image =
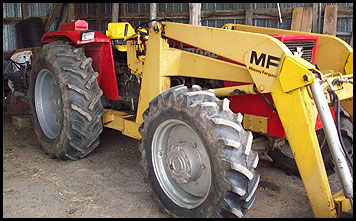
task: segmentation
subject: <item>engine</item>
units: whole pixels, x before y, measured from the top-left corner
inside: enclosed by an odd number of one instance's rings
[[[131,111],[136,112],[137,108],[140,89],[140,79],[138,76],[131,74],[131,71],[127,66],[126,62],[123,63],[115,62],[115,69],[118,83],[119,97],[119,102],[121,105],[121,109],[128,109]]]
[[[118,88],[119,96],[119,100],[115,101],[107,99],[103,102],[104,107],[128,112],[132,112],[132,114],[136,114],[140,89],[140,78],[137,76],[132,74],[130,69],[128,68],[127,63],[126,53],[114,50],[114,60],[115,70]]]

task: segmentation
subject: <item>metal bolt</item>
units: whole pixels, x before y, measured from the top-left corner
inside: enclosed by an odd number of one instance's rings
[[[309,77],[306,73],[303,77],[304,82],[307,83],[309,81]]]
[[[196,148],[197,147],[197,143],[194,143],[194,147]]]
[[[262,85],[261,86],[260,84],[259,89],[261,92],[264,90],[264,86]]]
[[[202,169],[205,169],[207,167],[204,165],[202,165]]]

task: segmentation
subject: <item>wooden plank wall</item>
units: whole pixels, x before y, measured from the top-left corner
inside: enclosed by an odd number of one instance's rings
[[[337,18],[338,10],[338,6],[336,5],[327,5],[325,8],[324,20],[323,33],[323,34],[327,34],[336,36]]]
[[[350,36],[353,33],[339,33],[330,30],[335,30],[337,18],[353,18],[353,7],[351,6],[343,7],[335,5],[327,5],[326,7],[320,8],[320,3],[314,3],[313,7],[295,8],[281,8],[281,14],[283,19],[290,19],[294,16],[299,19],[292,20],[291,29],[319,33],[321,25],[324,25],[323,33],[329,33],[333,35],[338,34]],[[86,15],[80,13],[79,6],[82,3],[56,3],[53,8],[52,13],[47,16],[42,16],[47,32],[52,23],[58,21],[60,12],[61,5],[66,5],[65,18],[62,20],[71,20],[82,19],[93,22],[96,30],[106,29],[102,24],[102,21],[110,22],[112,18],[112,13],[100,13],[100,3],[87,3],[90,4],[94,4],[94,12]],[[245,20],[245,24],[253,25],[253,19],[279,19],[278,8],[263,8],[253,9],[252,3],[244,3],[244,9],[236,10],[205,10],[201,11],[201,20],[214,19],[240,19]],[[130,3],[119,3],[119,10],[118,21],[137,20],[148,20],[150,15],[149,12],[143,13],[127,13],[125,5]],[[157,18],[180,19],[189,20],[189,11],[183,11],[163,12],[159,11],[159,7],[157,7]],[[20,18],[3,18],[3,24],[15,24],[27,18],[29,14],[28,9],[28,3],[21,3],[22,17]],[[324,24],[319,25],[321,17],[325,13]]]
[[[307,32],[311,32],[312,30],[313,12],[313,8],[311,7],[296,7],[298,8],[294,8],[292,16],[291,30],[298,31]]]
[[[202,11],[202,20],[215,18],[217,19],[221,18],[222,19],[244,19],[251,20],[251,15],[253,19],[279,19],[278,8],[264,8],[252,9],[252,6],[250,11],[247,14],[245,9],[237,10],[222,10]],[[125,9],[125,4],[129,3],[119,3],[120,5],[119,20],[136,19],[140,20],[149,18],[149,12],[145,13],[127,13]],[[189,11],[160,12],[159,9],[157,13],[157,18],[162,18],[164,17],[172,19],[189,19]],[[113,14],[109,13],[99,13],[97,7],[95,13],[86,15],[79,14],[75,17],[78,19],[95,20],[99,19],[104,20],[111,20]],[[338,18],[349,18],[353,17],[353,7],[348,6],[346,7],[338,7]],[[282,19],[291,19],[292,17],[293,8],[281,8]],[[23,20],[24,17],[20,18],[3,18],[3,24],[13,24]],[[25,13],[22,14],[26,16],[26,5],[31,3],[22,3],[24,6]],[[75,3],[75,9],[76,15],[78,12],[78,5],[79,3]],[[321,8],[321,14],[324,14],[325,8]],[[247,4],[245,8],[249,9],[248,3],[244,3]],[[46,20],[47,16],[46,17],[42,16],[43,19]],[[93,2],[88,4],[94,4]],[[246,14],[249,16],[246,18]]]

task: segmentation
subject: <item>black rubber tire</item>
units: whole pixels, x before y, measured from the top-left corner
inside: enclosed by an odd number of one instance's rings
[[[242,115],[233,113],[229,108],[229,99],[221,100],[216,97],[213,91],[204,92],[199,86],[194,85],[191,90],[184,86],[180,85],[171,88],[158,96],[151,101],[148,108],[143,115],[144,123],[141,125],[139,130],[142,137],[139,146],[142,153],[142,165],[145,171],[145,181],[151,185],[151,196],[159,203],[161,211],[166,213],[174,217],[243,217],[252,205],[256,197],[256,190],[259,182],[260,176],[255,169],[258,163],[258,154],[250,149],[252,142],[252,133],[243,129],[241,125],[242,119]],[[159,125],[169,119],[176,119],[184,122],[191,126],[204,143],[208,153],[211,164],[212,172],[212,184],[207,197],[203,203],[197,207],[192,209],[187,209],[179,206],[172,201],[164,192],[158,181],[153,168],[151,152],[151,145],[154,134]],[[237,164],[245,169],[235,169]],[[236,147],[237,142],[241,144],[240,147]]]
[[[275,166],[285,171],[289,175],[300,175],[294,158],[292,158],[286,155],[278,148],[274,148],[274,149],[268,152],[268,154],[272,159]],[[340,124],[342,136],[343,141],[352,158],[353,158],[353,125],[351,120],[349,116],[345,110],[341,107],[340,116]],[[321,148],[321,152],[323,159],[326,171],[328,175],[335,173],[335,167],[329,147],[326,140],[324,144]],[[321,145],[324,139],[325,135],[322,129],[317,132],[319,144]]]
[[[84,157],[94,150],[100,143],[99,136],[103,130],[102,122],[101,118],[104,112],[100,99],[103,93],[99,87],[96,79],[99,74],[92,69],[92,59],[85,56],[84,49],[71,46],[68,42],[56,41],[45,45],[36,52],[34,59],[30,76],[30,86],[31,100],[30,105],[33,118],[34,128],[36,134],[41,145],[45,151],[52,159],[66,160],[68,159],[77,160]],[[58,135],[51,139],[46,136],[41,127],[38,120],[35,105],[35,85],[38,74],[44,68],[51,72],[59,90],[62,104],[62,120]]]

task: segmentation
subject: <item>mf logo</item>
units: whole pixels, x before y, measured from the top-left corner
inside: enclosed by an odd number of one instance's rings
[[[295,55],[296,56],[302,57],[303,53],[302,51],[303,47],[296,47],[296,49],[297,51],[292,53]]]
[[[278,65],[281,59],[277,57],[271,55],[267,55],[263,53],[262,52],[260,56],[258,56],[256,51],[252,51],[250,59],[250,62],[252,65],[254,61],[256,65],[260,65],[261,62],[261,66],[264,67],[269,68],[269,66],[273,66],[278,67]],[[266,58],[267,56],[267,60]]]

